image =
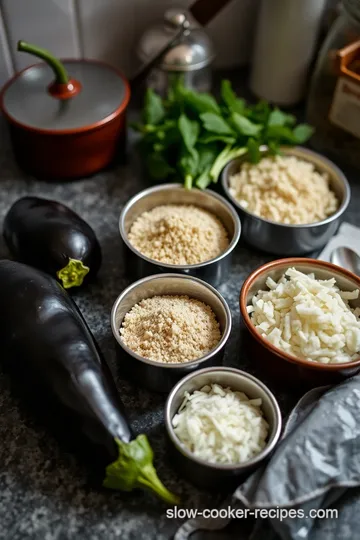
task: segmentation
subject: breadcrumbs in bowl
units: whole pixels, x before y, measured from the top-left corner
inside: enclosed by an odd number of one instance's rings
[[[128,234],[128,240],[141,254],[159,262],[176,265],[193,265],[213,259],[225,251],[229,245],[229,241],[227,231],[219,219],[206,209],[191,205],[166,204],[158,206],[140,215],[133,223]]]
[[[163,272],[175,272],[201,279],[212,285],[217,286],[226,280],[230,270],[232,256],[241,235],[241,224],[237,211],[225,198],[211,190],[185,189],[183,185],[172,183],[151,187],[137,194],[129,200],[122,210],[119,219],[119,232],[123,242],[125,270],[132,280]]]
[[[168,392],[181,377],[202,367],[221,365],[232,324],[231,312],[224,298],[214,287],[202,280],[187,275],[171,273],[161,273],[142,278],[123,290],[115,301],[111,313],[111,327],[113,336],[116,342],[116,352],[119,368],[126,377],[133,380],[136,384],[158,392]]]
[[[301,146],[291,147],[281,147],[281,156],[269,156],[269,149],[265,146],[260,146],[260,153],[263,157],[257,165],[250,164],[246,154],[229,162],[221,173],[221,180],[224,191],[236,209],[241,220],[244,240],[257,249],[282,256],[297,256],[320,250],[336,232],[350,201],[351,194],[350,187],[344,174],[337,166],[324,156]]]
[[[120,331],[121,339],[128,348],[142,357],[159,362],[172,363],[183,363],[202,357],[214,349],[221,339],[219,324],[213,311],[208,305],[196,299],[185,296],[175,296],[163,295],[145,299],[136,304],[125,316]]]
[[[313,163],[291,155],[282,156],[264,156],[257,165],[245,161],[237,173],[229,176],[229,192],[239,204],[247,211],[263,219],[279,223],[296,225],[313,223],[321,221],[335,213],[339,206],[339,202],[335,194],[331,189],[329,183],[329,174],[317,171]]]

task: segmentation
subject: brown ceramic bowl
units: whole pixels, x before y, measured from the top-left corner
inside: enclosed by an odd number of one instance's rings
[[[298,358],[287,353],[273,345],[257,332],[246,309],[254,295],[261,289],[267,289],[265,283],[268,276],[277,281],[289,267],[294,267],[298,270],[307,273],[314,273],[318,279],[327,279],[334,277],[341,290],[349,290],[360,289],[360,278],[354,274],[338,266],[320,260],[304,258],[287,258],[273,261],[262,266],[251,273],[244,283],[240,293],[240,311],[245,325],[249,333],[249,340],[250,352],[253,360],[262,370],[269,377],[276,383],[299,388],[308,388],[336,383],[360,371],[360,357],[354,361],[340,364],[323,364]],[[353,307],[360,307],[360,298],[349,303]]]

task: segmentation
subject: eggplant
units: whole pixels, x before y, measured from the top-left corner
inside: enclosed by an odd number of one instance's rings
[[[65,289],[82,285],[84,278],[88,279],[96,275],[101,265],[102,258],[100,245],[92,228],[76,213],[61,203],[36,197],[27,196],[16,201],[9,210],[4,221],[3,233],[5,241],[13,257],[22,262],[40,269],[59,279]]]
[[[77,306],[59,283],[49,275],[34,268],[15,261],[0,260],[0,323],[1,361],[13,377],[13,382],[28,389],[27,395],[44,410],[54,408],[57,413],[53,418],[59,418],[59,429],[64,427],[73,438],[75,433],[86,453],[96,456],[92,466],[100,467],[104,486],[108,488],[129,491],[135,488],[148,488],[170,504],[178,500],[160,481],[153,465],[153,452],[146,436],[142,434],[134,438],[109,367]]]

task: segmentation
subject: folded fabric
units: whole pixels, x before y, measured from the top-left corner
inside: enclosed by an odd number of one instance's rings
[[[358,513],[360,506],[358,497],[360,485],[360,376],[358,375],[334,387],[323,387],[312,390],[303,396],[290,415],[286,424],[282,439],[269,461],[254,473],[236,490],[231,499],[224,502],[224,508],[230,503],[232,507],[254,509],[272,509],[281,508],[302,511],[295,517],[258,519],[251,536],[251,540],[300,540],[316,538],[316,540],[334,540],[338,538],[353,540],[360,537],[358,530]],[[195,519],[183,524],[175,535],[175,540],[187,540],[193,532],[200,529],[214,530],[226,527],[227,521],[223,519]],[[322,519],[314,517],[310,510],[322,509],[339,507],[338,518]],[[200,537],[206,539],[206,534]]]

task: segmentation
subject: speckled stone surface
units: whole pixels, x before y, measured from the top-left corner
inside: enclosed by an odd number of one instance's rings
[[[9,381],[0,371],[0,540],[166,540],[171,539],[180,521],[166,518],[165,507],[149,494],[139,493],[125,494],[96,490],[88,486],[86,470],[73,456],[63,453],[54,439],[23,408],[11,395]],[[145,187],[131,158],[128,166],[121,166],[90,179],[70,184],[44,184],[25,176],[14,163],[4,125],[1,123],[0,177],[0,220],[18,196],[33,194],[62,201],[79,213],[94,229],[102,245],[104,262],[97,282],[75,294],[75,298],[109,362],[117,373],[110,324],[110,310],[115,299],[129,282],[124,275],[124,266],[118,228],[118,219],[121,208],[129,197]],[[157,468],[160,476],[167,486],[180,494],[186,506],[191,508],[216,507],[220,497],[201,492],[179,478],[167,460],[164,429],[162,419],[165,397],[149,393],[117,377],[117,385],[135,430],[147,433],[155,451]],[[235,254],[233,267],[228,279],[219,289],[229,303],[233,317],[233,328],[226,352],[225,365],[244,368],[262,378],[262,374],[254,368],[243,344],[238,307],[238,295],[244,279],[252,270],[271,258],[240,244]],[[352,184],[353,197],[347,216],[348,221],[360,225],[358,206],[360,202],[360,183],[355,180]],[[276,395],[285,414],[294,403],[295,397],[285,391]],[[210,533],[206,538],[218,540],[229,537],[224,533]],[[0,257],[8,257],[7,250],[0,239]],[[241,527],[232,537],[241,538],[245,523]]]

